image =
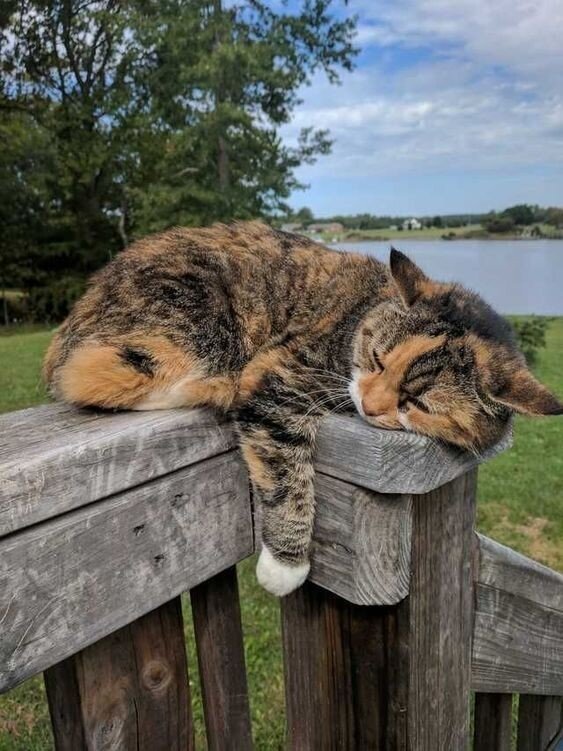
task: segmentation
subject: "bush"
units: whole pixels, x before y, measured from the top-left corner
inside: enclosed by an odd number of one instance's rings
[[[499,233],[510,232],[514,230],[516,225],[512,217],[510,216],[496,216],[487,220],[484,224],[486,230],[491,233]]]
[[[546,317],[534,316],[524,318],[517,318],[512,320],[512,324],[516,334],[519,347],[526,358],[527,362],[531,365],[535,363],[537,356],[537,351],[546,346],[546,333],[550,323],[550,319]]]
[[[46,323],[59,322],[65,318],[76,301],[82,294],[85,288],[85,279],[76,277],[64,277],[47,285],[31,289],[27,301],[28,319],[37,322]]]

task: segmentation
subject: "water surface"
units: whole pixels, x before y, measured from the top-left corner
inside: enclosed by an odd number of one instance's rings
[[[458,281],[478,292],[502,314],[524,314],[563,315],[563,240],[532,240],[528,241],[476,240],[428,241],[407,239],[403,241],[399,238],[392,241],[393,245],[404,252],[420,265],[429,276],[437,280]],[[356,243],[338,243],[336,247],[346,250],[353,250],[374,256],[383,261],[388,262],[390,242],[372,241]]]

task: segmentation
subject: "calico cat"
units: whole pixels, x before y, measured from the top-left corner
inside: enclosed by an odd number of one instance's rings
[[[479,452],[500,440],[512,412],[561,415],[563,407],[528,371],[508,323],[475,294],[458,285],[433,282],[401,252],[391,251],[390,268],[370,257],[333,251],[307,239],[252,222],[200,229],[175,229],[134,243],[94,276],[88,290],[57,332],[45,359],[44,374],[54,396],[76,405],[141,410],[208,405],[228,412],[234,418],[255,494],[262,502],[263,545],[257,568],[258,579],[265,588],[281,597],[302,584],[309,571],[308,554],[314,521],[313,456],[316,431],[323,413],[354,408],[368,421],[379,427],[414,431]]]

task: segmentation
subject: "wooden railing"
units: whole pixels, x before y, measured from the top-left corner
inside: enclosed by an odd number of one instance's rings
[[[57,750],[178,751],[195,747],[179,595],[190,590],[209,749],[241,751],[253,748],[235,565],[255,551],[255,528],[247,476],[230,426],[206,410],[104,414],[54,405],[4,415],[0,420],[0,688],[6,691],[43,670]],[[316,489],[318,504],[310,582],[281,601],[288,748],[298,751],[362,750],[463,751],[468,747],[470,691],[476,691],[474,750],[509,751],[513,694],[519,694],[518,751],[554,751],[561,733],[561,696],[563,692],[563,576],[474,532],[476,458],[411,434],[378,431],[350,417],[333,417],[324,422],[318,443]]]

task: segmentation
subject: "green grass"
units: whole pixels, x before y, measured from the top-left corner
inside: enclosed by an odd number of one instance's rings
[[[516,420],[514,448],[481,468],[479,485],[478,526],[481,531],[552,567],[563,569],[563,451],[563,418],[527,420],[520,418]],[[283,748],[283,687],[278,603],[257,586],[253,572],[254,560],[248,560],[239,566],[239,574],[246,655],[256,747],[260,751],[276,751]],[[0,412],[41,404],[46,398],[40,379],[40,362],[51,335],[48,330],[13,330],[0,338]],[[52,742],[42,680],[37,676],[0,699],[0,751],[51,751]],[[547,334],[547,348],[539,352],[536,370],[538,377],[559,394],[563,396],[563,317],[553,320]],[[188,655],[198,749],[204,749],[204,729],[189,605],[187,599],[184,604]]]

